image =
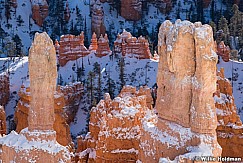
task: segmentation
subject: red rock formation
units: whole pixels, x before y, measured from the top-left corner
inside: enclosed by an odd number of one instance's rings
[[[9,75],[8,77],[7,73],[3,73],[1,74],[0,75],[0,105],[5,106],[7,103],[9,99],[10,94],[9,81],[10,83],[9,79]]]
[[[95,33],[93,33],[90,46],[89,45],[89,50],[92,51],[96,51],[98,48],[97,37]]]
[[[28,128],[23,129],[19,135],[13,131],[8,135],[4,137],[0,138],[0,144],[2,144],[1,156],[2,162],[17,162],[21,163],[32,162],[71,162],[70,152],[65,147],[60,145],[61,144],[56,143],[56,133],[53,128],[54,120],[54,94],[56,87],[57,70],[56,63],[56,58],[55,49],[52,41],[46,33],[40,34],[36,33],[34,41],[30,49],[29,60],[30,88],[31,86],[30,95],[31,95],[30,108],[28,118]]]
[[[100,1],[98,0],[95,2],[94,2],[93,6],[91,8],[92,15],[91,20],[91,26],[92,34],[94,31],[99,38],[101,34],[104,35],[106,31],[106,28],[104,24],[104,13],[103,8]]]
[[[76,60],[81,57],[83,57],[89,54],[90,52],[84,45],[84,34],[82,31],[81,34],[78,36],[70,35],[65,35],[61,36],[60,42],[60,46],[56,41],[55,44],[56,50],[58,53],[59,58],[59,62],[60,66],[64,66],[67,62],[71,60],[71,61]]]
[[[58,86],[54,96],[54,105],[55,121],[53,127],[56,132],[57,136],[57,140],[61,145],[65,146],[72,145],[72,143],[69,126],[70,122],[73,122],[75,116],[78,108],[78,106],[81,96],[83,92],[83,88],[81,83],[73,83],[75,84],[64,86]],[[22,85],[19,94],[20,99],[17,105],[17,106],[14,119],[16,124],[16,132],[20,132],[24,128],[28,127],[28,117],[30,106],[30,89],[28,85]]]
[[[49,8],[47,1],[45,0],[31,0],[32,8],[32,19],[34,20],[37,25],[42,26],[43,23],[45,19],[48,15],[48,6]]]
[[[131,33],[124,30],[122,34],[117,36],[117,38],[114,43],[114,53],[120,53],[124,56],[134,57],[140,59],[150,59],[151,57],[151,52],[150,52],[148,40],[141,36],[137,39],[136,37],[132,37]]]
[[[193,151],[194,147],[200,150],[207,148],[206,154],[203,150],[201,155],[221,156],[221,149],[217,142],[216,131],[217,123],[214,103],[212,95],[216,87],[216,73],[217,54],[213,52],[214,46],[212,27],[198,23],[194,24],[190,22],[177,20],[174,25],[169,21],[165,21],[160,28],[158,46],[159,44],[160,65],[159,63],[157,80],[158,86],[158,91],[156,105],[156,109],[158,112],[158,121],[156,127],[151,128],[149,124],[146,124],[144,137],[141,137],[141,141],[146,144],[142,146],[141,159],[146,162],[156,157],[175,159],[180,162],[178,159],[183,158],[186,160],[192,160]],[[155,154],[147,153],[155,150]],[[168,141],[163,140],[164,136]],[[157,131],[158,129],[161,133]]]
[[[70,11],[68,2],[66,2],[66,7],[64,13],[64,17],[65,21],[69,22],[67,21],[69,21],[71,14],[70,16]]]
[[[97,106],[98,107],[92,108],[89,127],[90,133],[84,138],[79,138],[78,148],[80,152],[79,155],[80,159],[84,160],[87,159],[87,155],[89,154],[89,161],[95,160],[95,162],[109,161],[112,162],[135,162],[138,158],[138,154],[140,138],[142,134],[140,130],[141,126],[140,118],[144,116],[146,108],[148,110],[147,106],[146,95],[143,94],[144,90],[141,92],[136,92],[136,88],[129,86],[125,86],[122,90],[118,97],[111,101],[109,94],[105,94],[104,100],[101,100]]]
[[[4,108],[1,106],[0,107],[0,136],[2,136],[6,134],[6,116]]]
[[[170,21],[166,21],[160,26],[159,41],[159,47],[160,61],[157,80],[158,86],[158,91],[156,109],[158,112],[158,116],[150,108],[152,99],[148,89],[143,88],[137,93],[135,88],[127,86],[123,88],[119,96],[113,100],[110,99],[109,94],[106,94],[96,107],[92,109],[90,116],[90,134],[85,138],[80,139],[79,144],[79,150],[84,150],[78,154],[80,160],[87,161],[87,156],[89,161],[100,162],[117,162],[118,160],[122,162],[151,162],[152,159],[155,162],[169,162],[169,159],[173,159],[177,162],[192,162],[195,156],[212,156],[216,157],[221,155],[221,149],[217,142],[216,127],[217,127],[216,112],[212,95],[216,87],[216,73],[217,54],[213,51],[214,44],[211,26],[203,25],[199,22],[194,24],[190,22],[177,20],[174,26]]]
[[[141,19],[142,9],[142,4],[141,0],[121,0],[121,16],[125,18],[127,20],[136,21]]]
[[[217,46],[217,54],[222,57],[222,59],[226,62],[228,62],[230,58],[230,50],[229,46],[226,46],[222,40]]]
[[[96,51],[96,54],[94,54],[98,57],[102,57],[108,55],[112,53],[109,46],[109,42],[107,34],[105,34],[104,38],[103,35],[101,35],[98,41],[98,47]]]
[[[232,92],[232,87],[228,79],[225,78],[224,74],[224,70],[225,69],[221,68],[217,75],[218,75],[217,86],[217,90],[214,96],[215,103],[217,116],[218,120],[217,133],[217,137],[218,141],[222,148],[222,156],[225,157],[240,157],[242,156],[243,144],[243,139],[242,135],[243,131],[243,126],[239,116],[237,113],[237,109],[234,103],[234,98]]]

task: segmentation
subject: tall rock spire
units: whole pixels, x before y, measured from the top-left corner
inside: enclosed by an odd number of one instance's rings
[[[30,49],[29,60],[30,87],[31,101],[30,106],[31,106],[28,119],[29,123],[29,131],[38,130],[53,130],[54,116],[54,93],[56,89],[57,68],[56,67],[56,57],[55,48],[52,41],[46,33],[40,34],[36,33],[34,41]]]

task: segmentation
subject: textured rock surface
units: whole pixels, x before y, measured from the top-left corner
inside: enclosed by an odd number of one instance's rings
[[[6,116],[4,108],[1,106],[0,107],[0,136],[6,134]]]
[[[71,35],[65,35],[61,36],[60,43],[58,44],[57,40],[55,43],[56,52],[58,53],[59,61],[60,66],[64,66],[67,62],[71,60],[75,60],[79,58],[87,55],[90,53],[88,49],[84,46],[84,34],[82,31],[81,34],[77,36]]]
[[[138,159],[139,141],[141,134],[140,130],[141,126],[140,118],[144,116],[144,112],[147,108],[146,95],[142,95],[143,92],[137,91],[136,92],[136,88],[129,86],[125,86],[122,90],[118,97],[111,101],[109,94],[105,94],[104,100],[101,100],[97,106],[97,107],[92,108],[90,119],[89,130],[90,128],[90,134],[87,135],[85,139],[81,137],[79,138],[78,147],[78,151],[83,151],[79,154],[80,158],[84,160],[89,153],[89,160],[95,159],[95,162],[109,161],[114,162],[134,162]]]
[[[47,1],[45,0],[31,0],[32,10],[32,18],[35,22],[37,25],[42,26],[43,23],[45,19],[48,15],[48,6],[49,8]]]
[[[216,112],[212,95],[215,91],[216,87],[216,70],[217,56],[214,50],[213,32],[210,26],[199,23],[194,24],[190,22],[177,20],[174,25],[170,21],[166,21],[161,25],[159,33],[159,48],[160,62],[158,70],[157,82],[158,84],[158,96],[156,104],[156,109],[158,112],[158,129],[162,131],[167,131],[169,136],[173,137],[182,143],[175,147],[173,140],[170,146],[166,147],[162,141],[159,148],[163,153],[163,157],[168,157],[173,160],[176,156],[182,155],[188,152],[186,147],[191,146],[200,146],[202,143],[210,149],[211,155],[218,156],[221,154],[221,150],[217,142],[215,129],[217,125]],[[180,130],[188,130],[188,133],[185,133],[178,137],[178,131],[173,129],[170,124],[173,124],[174,126],[178,125]],[[184,136],[187,136],[194,137],[189,140],[183,139]]]
[[[56,133],[53,128],[54,118],[54,94],[56,87],[57,70],[56,65],[56,58],[55,49],[53,45],[52,41],[46,33],[41,33],[43,34],[36,33],[34,41],[29,51],[29,63],[30,85],[31,88],[30,93],[31,102],[30,100],[30,107],[28,119],[28,128],[23,129],[19,135],[13,131],[8,135],[0,139],[0,144],[2,144],[2,149],[1,154],[3,162],[13,162],[26,163],[31,161],[34,162],[70,162],[70,155],[68,150],[63,146],[59,145],[56,141]]]
[[[96,51],[98,48],[97,35],[94,33],[93,33],[90,46],[89,45],[89,50],[92,51]]]
[[[10,93],[9,81],[9,77],[6,73],[2,73],[1,75],[0,73],[0,105],[5,106],[7,103],[9,99]]]
[[[118,34],[117,38],[114,43],[114,53],[120,53],[124,56],[129,55],[127,56],[134,57],[140,59],[150,59],[151,57],[151,52],[150,52],[148,40],[141,36],[138,38],[132,36],[131,33],[124,30],[122,34]]]
[[[55,117],[54,126],[53,126],[57,136],[57,142],[62,145],[64,146],[71,145],[72,143],[70,132],[69,123],[73,121],[77,111],[78,107],[78,105],[83,92],[83,88],[81,83],[75,83],[75,84],[64,86],[58,86],[56,91],[54,95],[54,109]],[[30,107],[30,89],[28,85],[22,85],[21,90],[20,88],[19,95],[20,99],[17,105],[15,113],[15,117],[14,117],[16,125],[16,132],[20,132],[24,128],[28,127],[28,115]]]
[[[228,62],[230,58],[230,50],[229,46],[226,46],[222,40],[217,46],[217,54],[222,57],[222,59],[226,62]]]
[[[142,4],[141,0],[121,0],[121,16],[125,18],[127,20],[137,21],[137,20],[141,19],[142,11]]]
[[[217,135],[218,141],[222,148],[222,156],[240,157],[242,156],[243,146],[243,139],[242,135],[243,131],[243,126],[239,116],[237,113],[237,109],[234,103],[234,98],[232,94],[232,87],[229,81],[224,76],[224,69],[220,69],[220,70],[217,75],[218,75],[217,86],[217,90],[215,94],[214,95],[215,104],[217,113],[218,122],[217,131]]]
[[[98,0],[92,4],[91,9],[91,26],[92,34],[94,31],[99,38],[101,34],[104,35],[106,30],[106,28],[104,24],[104,13],[102,5],[100,1]]]
[[[112,51],[110,50],[108,37],[106,33],[103,38],[103,35],[101,35],[98,41],[98,47],[96,51],[96,56],[98,57],[102,57],[108,55],[112,53]]]
[[[163,13],[169,13],[167,12],[171,11],[172,7],[172,1],[170,0],[148,0],[153,3],[154,3],[159,10]]]

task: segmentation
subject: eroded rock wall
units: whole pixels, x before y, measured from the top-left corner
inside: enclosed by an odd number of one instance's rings
[[[32,12],[32,18],[35,22],[37,25],[42,26],[43,23],[45,19],[48,15],[49,10],[47,9],[49,8],[48,4],[46,0],[31,0]]]
[[[243,135],[242,137],[243,130],[243,126],[239,116],[237,113],[237,109],[234,102],[234,98],[232,92],[232,87],[229,80],[225,78],[224,74],[224,70],[222,67],[219,72],[217,74],[217,90],[215,94],[214,93],[214,98],[216,109],[217,116],[218,120],[217,133],[217,137],[218,141],[222,148],[222,156],[227,157],[227,156],[234,157],[240,157],[242,156],[243,144]]]

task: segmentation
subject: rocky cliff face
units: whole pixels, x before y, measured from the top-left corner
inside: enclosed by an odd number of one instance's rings
[[[151,54],[149,47],[149,45],[148,40],[141,36],[138,38],[132,36],[131,33],[124,30],[122,34],[118,34],[117,38],[114,43],[114,53],[122,54],[124,56],[128,55],[126,56],[134,57],[140,59],[150,59],[152,55]]]
[[[41,33],[43,34],[36,33],[34,41],[30,49],[29,60],[30,88],[31,86],[30,95],[30,106],[28,116],[28,128],[22,129],[19,135],[13,131],[8,135],[4,137],[0,138],[0,144],[2,144],[1,157],[2,162],[17,162],[21,163],[32,162],[71,162],[71,158],[68,149],[61,145],[56,142],[56,133],[53,128],[54,120],[54,93],[56,89],[57,68],[56,67],[56,55],[54,46],[52,41],[46,33]]]
[[[158,92],[156,104],[156,109],[158,113],[158,118],[157,127],[152,130],[149,128],[145,128],[150,134],[145,134],[145,138],[141,141],[151,140],[148,146],[144,145],[144,151],[141,157],[146,160],[152,159],[154,156],[150,153],[151,149],[156,148],[155,153],[165,158],[168,157],[171,159],[178,159],[179,155],[186,160],[190,159],[192,149],[196,148],[200,149],[207,148],[209,153],[205,153],[203,155],[220,156],[221,152],[221,149],[217,142],[216,132],[215,130],[217,125],[216,112],[212,95],[216,87],[216,70],[217,56],[214,50],[213,32],[210,26],[199,23],[194,24],[190,22],[177,20],[174,25],[169,21],[165,21],[161,26],[159,32],[159,49],[160,61],[157,78],[158,88]],[[163,140],[158,142],[156,142],[162,135],[172,140],[168,142]],[[161,134],[155,132],[157,130],[161,131]],[[156,134],[157,139],[152,135]]]
[[[0,107],[0,136],[1,136],[5,135],[7,130],[6,129],[6,116],[4,108],[1,106]]]
[[[110,50],[109,43],[109,42],[107,34],[106,35],[105,33],[104,38],[102,34],[98,40],[98,47],[96,51],[96,56],[98,57],[102,57],[108,55],[109,55],[113,52]]]
[[[9,99],[10,93],[9,81],[9,77],[6,73],[2,73],[1,75],[0,73],[0,105],[5,106],[7,103]]]
[[[31,0],[32,10],[32,18],[35,22],[37,25],[42,26],[43,23],[45,19],[48,15],[48,6],[49,8],[47,1],[45,0]]]
[[[215,103],[217,116],[218,119],[217,134],[218,141],[222,148],[222,156],[240,157],[242,155],[243,145],[243,141],[242,143],[243,138],[242,136],[243,130],[243,126],[239,116],[237,113],[237,109],[234,103],[234,98],[232,94],[232,87],[229,81],[224,76],[224,69],[220,69],[220,70],[217,75],[218,80],[217,81],[217,90],[214,96]]]
[[[75,83],[75,84],[64,86],[58,86],[56,91],[54,95],[54,107],[55,119],[53,127],[56,132],[57,136],[57,140],[61,145],[65,146],[72,145],[72,141],[70,132],[69,123],[73,121],[77,111],[79,102],[83,91],[82,87],[83,88],[81,83]],[[30,106],[31,97],[30,96],[30,87],[27,85],[22,85],[19,94],[20,99],[17,105],[17,106],[14,119],[15,119],[16,127],[16,132],[20,132],[24,128],[28,127],[28,117]]]
[[[101,34],[104,35],[106,30],[106,28],[104,24],[104,13],[102,5],[100,1],[98,0],[92,4],[91,9],[91,26],[92,34],[94,31],[99,38]]]

